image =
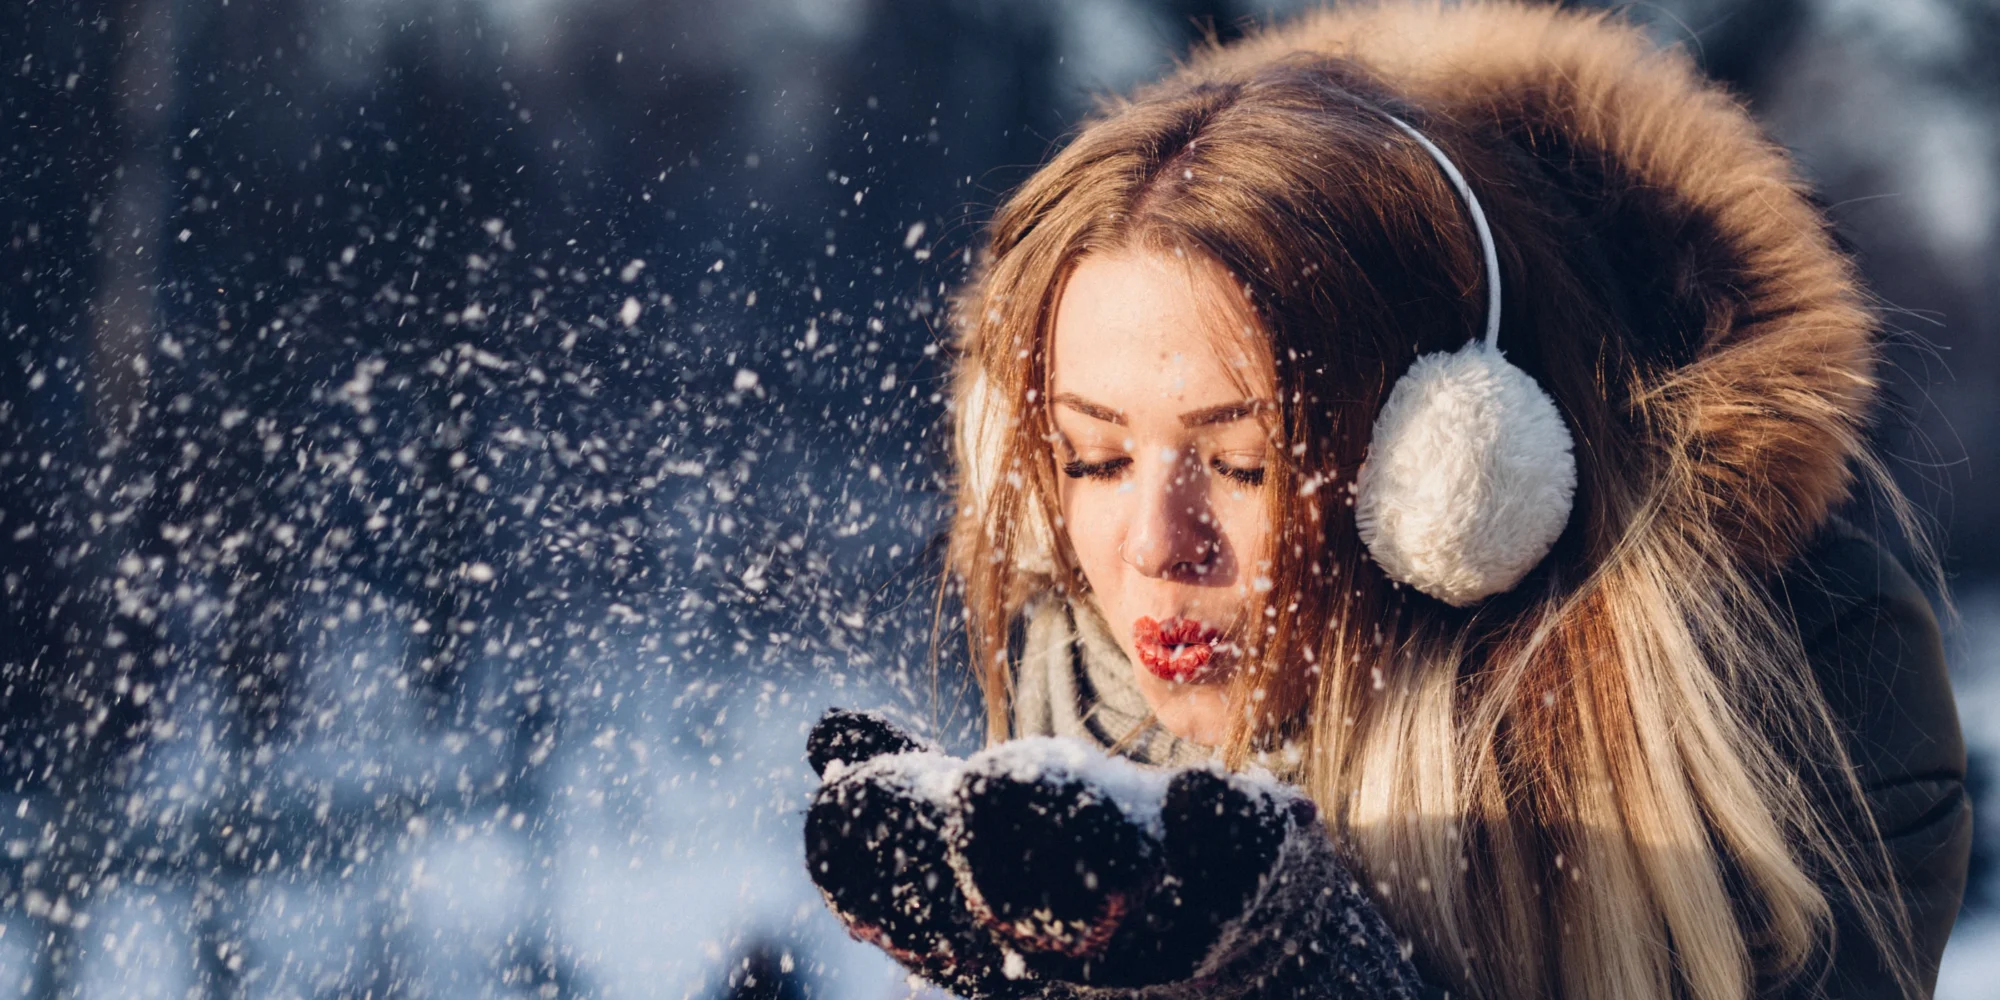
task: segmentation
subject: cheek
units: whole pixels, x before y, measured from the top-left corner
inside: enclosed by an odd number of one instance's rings
[[[1118,502],[1120,497],[1116,491],[1099,485],[1068,480],[1061,484],[1058,507],[1062,515],[1068,539],[1082,570],[1094,589],[1102,590],[1112,582],[1119,561],[1118,548],[1123,513]]]
[[[1235,554],[1240,565],[1253,566],[1268,560],[1269,521],[1263,498],[1256,490],[1224,489],[1212,497],[1210,509],[1214,529],[1229,550]]]

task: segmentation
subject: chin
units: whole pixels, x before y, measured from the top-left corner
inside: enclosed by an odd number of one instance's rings
[[[1218,746],[1227,736],[1226,716],[1219,708],[1214,712],[1160,713],[1159,720],[1163,728],[1178,738],[1210,747]]]
[[[1149,675],[1141,669],[1136,671],[1141,692],[1162,728],[1179,738],[1212,747],[1220,744],[1227,735],[1228,725],[1226,686],[1219,682],[1193,684],[1164,681]]]

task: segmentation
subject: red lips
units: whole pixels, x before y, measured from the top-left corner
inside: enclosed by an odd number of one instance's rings
[[[1185,683],[1203,679],[1222,633],[1194,619],[1177,617],[1162,622],[1149,617],[1140,617],[1133,624],[1134,644],[1142,665],[1162,680]]]

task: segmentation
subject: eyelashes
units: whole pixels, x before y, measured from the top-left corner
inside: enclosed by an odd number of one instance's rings
[[[1078,458],[1063,463],[1062,468],[1063,473],[1071,478],[1099,480],[1107,480],[1115,478],[1125,468],[1132,464],[1129,458],[1120,457],[1096,463],[1087,463]]]
[[[1080,459],[1069,460],[1061,465],[1062,472],[1071,479],[1108,480],[1117,478],[1132,462],[1129,457],[1118,457],[1095,463],[1087,463]],[[1261,467],[1246,468],[1227,465],[1219,459],[1210,461],[1210,467],[1214,472],[1243,485],[1254,487],[1263,485],[1266,471]]]
[[[1243,485],[1255,487],[1263,484],[1265,477],[1265,469],[1261,467],[1253,467],[1247,468],[1230,466],[1218,460],[1212,460],[1210,466],[1216,472]]]

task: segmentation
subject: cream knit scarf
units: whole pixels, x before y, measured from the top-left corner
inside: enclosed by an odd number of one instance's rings
[[[1176,767],[1202,763],[1214,756],[1209,748],[1174,736],[1157,723],[1132,677],[1133,668],[1092,601],[1086,597],[1071,603],[1051,593],[1030,601],[1024,612],[1025,632],[1015,670],[1014,723],[1019,736],[1060,736],[1084,740],[1142,763]]]

